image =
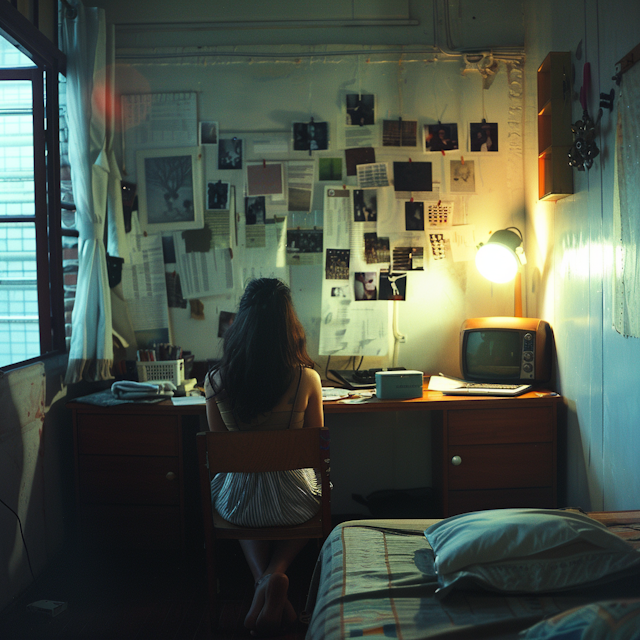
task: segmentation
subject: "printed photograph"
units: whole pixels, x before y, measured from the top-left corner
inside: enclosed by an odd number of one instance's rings
[[[406,293],[407,273],[392,273],[387,269],[380,270],[379,283],[379,300],[406,300]]]
[[[218,144],[218,123],[209,121],[200,121],[199,136],[199,145],[213,145]]]
[[[293,229],[287,231],[287,253],[321,253],[323,248],[323,232],[319,229]]]
[[[480,123],[470,123],[470,130],[469,134],[470,146],[470,151],[475,152],[498,152],[498,123],[492,123],[482,122]]]
[[[394,191],[432,191],[432,166],[431,162],[393,162],[394,186]]]
[[[442,151],[458,149],[458,140],[457,123],[446,124],[424,125],[425,139],[425,151]]]
[[[326,253],[325,276],[326,279],[348,280],[349,276],[350,250],[346,249],[327,249]]]
[[[364,164],[372,164],[376,162],[375,149],[372,147],[355,147],[353,148],[345,149],[345,154],[346,170],[347,176],[353,176],[357,175],[357,166]]]
[[[349,297],[348,290],[348,286],[346,285],[344,286],[337,286],[331,287],[330,293],[331,297],[344,298]]]
[[[229,201],[230,183],[219,181],[213,182],[207,182],[207,195],[206,206],[207,210],[228,210],[229,206]]]
[[[197,148],[164,150],[146,150],[137,152],[137,166],[140,222],[142,229],[153,233],[172,230],[195,229],[203,227],[203,202],[201,181],[201,167],[202,157]]]
[[[377,272],[356,272],[354,275],[354,295],[356,301],[363,300],[377,300]]]
[[[408,146],[413,147],[417,146],[417,120],[404,120],[400,118],[397,120],[383,120],[383,146],[393,146],[397,147]]]
[[[424,247],[403,247],[397,246],[393,250],[392,272],[399,272],[424,270]]]
[[[462,161],[460,160],[450,160],[450,184],[449,189],[451,192],[464,193],[475,193],[475,183],[474,160],[468,160]]]
[[[342,158],[319,158],[319,181],[342,181]]]
[[[380,237],[374,232],[364,234],[365,252],[365,260],[367,264],[386,263],[390,263],[390,242],[388,237]]]
[[[311,151],[318,150],[326,150],[328,147],[328,122],[310,122],[308,123],[293,123],[294,150],[307,150]]]
[[[227,330],[232,324],[235,318],[236,314],[232,312],[221,311],[219,316],[218,337],[222,338]]]
[[[242,169],[243,154],[242,151],[242,140],[237,138],[233,138],[229,139],[220,139],[218,145],[218,170],[233,170]]]
[[[375,121],[374,105],[375,97],[373,94],[347,94],[346,98],[347,120],[347,125],[355,126],[372,125]]]
[[[369,189],[365,190],[361,189],[355,189],[353,192],[353,200],[354,222],[371,222],[377,220],[377,191],[374,189]]]
[[[424,230],[424,202],[408,201],[405,204],[405,228],[407,231],[420,230]]]
[[[264,224],[265,220],[266,208],[265,196],[258,196],[254,197],[245,197],[245,211],[246,225]]]

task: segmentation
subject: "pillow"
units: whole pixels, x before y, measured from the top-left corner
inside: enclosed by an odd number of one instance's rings
[[[536,593],[562,590],[594,583],[640,570],[640,554],[601,524],[585,515],[575,512],[541,509],[498,509],[464,514],[443,520],[427,528],[424,533],[435,554],[435,566],[440,586],[437,595],[442,597],[455,588],[481,587],[505,592]]]
[[[629,600],[602,601],[569,610],[536,624],[520,633],[520,637],[529,640],[565,639],[570,638],[574,640],[638,640],[640,636],[640,598]]]

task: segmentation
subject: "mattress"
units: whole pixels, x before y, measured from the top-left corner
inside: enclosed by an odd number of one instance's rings
[[[437,520],[357,520],[343,523],[334,529],[323,546],[314,571],[303,620],[309,624],[306,640],[334,640],[353,637],[376,636],[413,640],[431,638],[475,638],[480,637],[515,638],[518,631],[538,621],[574,607],[606,598],[611,599],[640,595],[637,576],[597,587],[584,588],[556,594],[510,596],[484,591],[458,591],[441,600],[434,596],[438,583],[434,568],[434,554],[422,532]],[[636,523],[617,524],[612,521],[609,529],[640,550],[640,525]]]

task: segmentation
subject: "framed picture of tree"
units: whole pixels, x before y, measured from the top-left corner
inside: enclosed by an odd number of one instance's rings
[[[204,228],[202,172],[202,153],[199,147],[161,150],[148,150],[138,151],[136,155],[138,184],[138,207],[140,224],[143,231],[153,233]]]

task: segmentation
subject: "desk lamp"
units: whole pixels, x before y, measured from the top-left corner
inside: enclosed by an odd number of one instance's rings
[[[523,248],[523,238],[520,230],[515,227],[509,227],[492,234],[486,244],[480,244],[475,258],[476,266],[482,275],[489,280],[496,283],[504,283],[515,279],[514,285],[515,303],[515,317],[522,317],[521,277],[520,266],[526,264],[526,260]]]

